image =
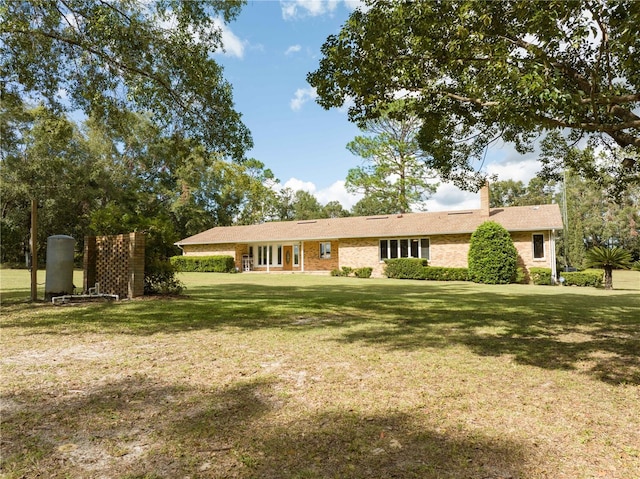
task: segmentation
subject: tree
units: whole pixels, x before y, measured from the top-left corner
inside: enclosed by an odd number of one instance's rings
[[[367,122],[365,130],[375,136],[358,136],[346,146],[352,154],[364,158],[366,165],[349,170],[345,184],[347,191],[354,193],[364,193],[365,197],[372,197],[387,201],[391,204],[394,213],[410,212],[413,207],[424,209],[423,203],[438,185],[427,182],[433,177],[423,160],[424,155],[418,144],[417,135],[421,123],[415,116],[397,120],[387,116],[374,121]]]
[[[522,199],[526,194],[526,187],[522,181],[506,180],[492,182],[490,188],[490,207],[492,208],[516,206],[520,206]]]
[[[324,218],[325,216],[325,211],[315,196],[308,192],[303,190],[297,190],[294,195],[292,204],[293,208],[293,220],[306,220]]]
[[[550,131],[569,131],[570,143],[587,136],[609,143],[616,160],[614,179],[621,182],[630,176],[637,179],[640,174],[639,161],[628,168],[621,166],[621,160],[640,148],[640,74],[636,55],[640,48],[640,2],[629,0],[605,0],[589,1],[541,0],[416,2],[388,0],[369,0],[367,11],[355,10],[339,33],[328,37],[322,48],[323,57],[317,70],[308,75],[308,82],[317,89],[319,104],[326,108],[342,106],[349,101],[349,118],[361,125],[385,115],[388,107],[400,97],[410,99],[405,105],[406,112],[416,115],[422,122],[418,140],[428,157],[427,164],[437,170],[443,178],[463,187],[478,189],[485,180],[481,167],[488,145],[499,139],[513,143],[518,152],[532,151],[534,139]],[[601,171],[597,168],[585,168],[584,173],[596,177]]]
[[[3,93],[34,99],[53,109],[80,108],[86,115],[104,119],[111,123],[119,123],[122,111],[151,112],[154,120],[166,133],[183,132],[201,140],[211,151],[221,152],[226,156],[240,161],[251,144],[250,135],[233,106],[231,85],[223,79],[222,68],[211,57],[211,53],[222,48],[220,21],[229,22],[237,16],[243,2],[239,0],[206,0],[196,1],[166,0],[154,2],[79,0],[33,1],[13,0],[0,5],[2,41],[0,48],[0,74]]]
[[[471,236],[468,257],[468,276],[471,281],[489,284],[506,284],[511,282],[516,278],[517,264],[517,252],[509,232],[502,226],[496,222],[488,221],[481,224]]]
[[[616,202],[610,200],[603,187],[596,182],[584,179],[570,169],[565,176],[565,191],[567,218],[567,223],[565,231],[558,242],[558,257],[563,258],[566,263],[579,268],[586,267],[586,251],[595,246],[619,246],[630,252],[636,257],[640,257],[640,211],[637,206],[640,200],[640,187],[632,187]]]
[[[328,218],[335,218],[346,217],[350,216],[349,211],[344,209],[344,208],[340,202],[336,200],[332,200],[327,203],[323,208],[323,217]]]
[[[29,237],[30,217],[30,202],[35,201],[40,207],[38,234],[38,257],[43,258],[43,246],[47,237],[53,234],[65,234],[81,238],[89,223],[90,212],[97,202],[98,195],[95,183],[87,177],[91,167],[88,146],[77,127],[66,118],[42,107],[28,109],[16,104],[16,110],[7,123],[3,122],[8,137],[1,140],[2,152],[2,166],[0,173],[2,185],[0,226],[2,230],[2,261],[23,262],[25,249]]]
[[[612,276],[612,272],[614,268],[619,269],[619,268],[628,269],[631,267],[631,257],[630,253],[621,248],[616,247],[610,248],[596,246],[587,251],[587,267],[604,268],[604,287],[609,290],[613,289]]]
[[[388,198],[369,196],[365,196],[357,202],[351,209],[351,215],[356,216],[366,216],[387,215],[397,213],[397,205]]]

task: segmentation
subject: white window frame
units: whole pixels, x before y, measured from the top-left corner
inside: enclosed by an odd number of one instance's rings
[[[295,267],[299,267],[300,263],[300,246],[299,244],[295,244],[294,246],[293,244],[293,266]]]
[[[405,238],[387,238],[379,240],[378,245],[379,261],[382,262],[387,259],[408,258],[416,258],[430,260],[430,237]],[[413,256],[412,247],[413,242],[418,242],[417,253],[418,256]],[[426,253],[427,251],[426,257],[422,256],[423,251],[422,242],[427,241]],[[382,257],[382,247],[383,241],[386,245],[386,249],[387,257]],[[402,256],[403,245],[406,244],[407,256]],[[392,242],[394,242],[395,248],[395,255],[392,254]]]
[[[254,244],[254,251],[258,251],[254,259],[254,265],[262,267],[282,267],[282,244]]]
[[[320,242],[319,245],[319,257],[322,259],[331,259],[331,242]]]
[[[544,235],[544,233],[533,233],[532,236],[532,257],[534,261],[545,261],[546,259],[546,243]],[[536,237],[542,237],[542,256],[540,257],[536,257]]]

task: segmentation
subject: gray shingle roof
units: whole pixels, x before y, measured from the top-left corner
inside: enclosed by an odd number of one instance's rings
[[[481,215],[481,210],[472,210],[416,213],[373,216],[278,222],[271,222],[254,225],[221,227],[215,227],[177,242],[178,245],[216,244],[262,242],[282,242],[308,240],[325,240],[351,238],[375,238],[410,236],[422,236],[446,234],[472,233],[483,222],[489,220],[499,223],[509,231],[535,231],[555,229],[561,229],[563,225],[560,210],[557,204],[546,205],[500,208],[491,208],[489,217]]]

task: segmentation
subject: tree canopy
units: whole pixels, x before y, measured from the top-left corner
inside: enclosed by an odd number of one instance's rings
[[[364,193],[365,197],[375,197],[380,205],[387,203],[390,209],[387,213],[402,213],[409,212],[413,209],[424,209],[423,203],[436,188],[437,184],[428,182],[434,176],[425,165],[423,153],[417,141],[417,136],[421,122],[415,117],[408,117],[397,120],[388,116],[367,122],[365,129],[371,136],[358,136],[346,146],[351,153],[364,159],[364,165],[349,170],[345,184],[347,191],[354,193]]]
[[[222,49],[220,22],[232,20],[240,11],[242,0],[205,0],[195,1],[163,0],[148,2],[125,0],[104,1],[88,0],[27,1],[14,0],[0,4],[0,70],[2,102],[12,95],[56,109],[80,109],[88,116],[104,118],[117,124],[123,111],[151,112],[154,120],[167,134],[180,133],[199,139],[211,150],[240,161],[252,143],[250,135],[233,106],[231,85],[224,79],[222,67],[211,57],[212,53]]]
[[[46,237],[53,234],[69,234],[81,242],[85,235],[117,234],[133,231],[148,232],[147,245],[156,244],[156,251],[165,256],[177,253],[173,244],[177,240],[217,225],[244,224],[263,221],[265,206],[273,202],[270,184],[276,181],[271,172],[255,159],[247,159],[239,163],[222,160],[222,154],[210,153],[199,141],[175,133],[167,137],[146,115],[122,112],[119,123],[113,126],[93,117],[77,125],[68,117],[41,106],[29,109],[18,102],[7,106],[0,116],[2,163],[0,170],[2,193],[0,197],[0,229],[3,240],[0,251],[0,261],[20,262],[28,239],[30,200],[36,200],[40,208],[38,234],[40,247],[44,246]]]
[[[611,147],[617,160],[616,176],[638,175],[639,167],[625,168],[620,166],[624,157],[640,148],[640,70],[637,63],[640,50],[640,2],[629,0],[568,1],[564,0],[533,0],[420,2],[389,0],[368,0],[367,9],[354,11],[339,33],[328,37],[322,48],[323,57],[317,70],[308,75],[308,82],[317,89],[319,104],[326,108],[349,105],[350,119],[361,124],[384,115],[389,104],[400,98],[410,99],[405,109],[419,117],[422,123],[419,139],[421,146],[429,155],[428,164],[439,171],[442,178],[468,188],[477,188],[483,183],[482,164],[488,146],[499,139],[513,143],[518,152],[532,151],[534,139],[551,131],[564,131],[573,142],[585,137],[598,139]],[[592,169],[585,172],[595,176],[599,171]]]

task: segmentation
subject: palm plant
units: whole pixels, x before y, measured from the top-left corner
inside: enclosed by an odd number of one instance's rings
[[[612,272],[614,268],[628,269],[631,265],[631,254],[627,251],[619,247],[609,248],[600,246],[596,246],[587,251],[586,257],[587,267],[604,268],[604,285],[605,289],[613,289],[612,276]]]

